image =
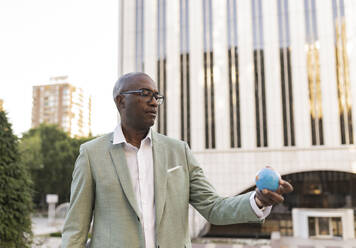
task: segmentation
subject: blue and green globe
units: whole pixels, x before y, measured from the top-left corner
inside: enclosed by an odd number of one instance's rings
[[[259,190],[267,189],[271,191],[275,191],[278,189],[279,185],[280,176],[279,175],[277,172],[270,168],[262,168],[258,173],[256,177],[256,185]]]

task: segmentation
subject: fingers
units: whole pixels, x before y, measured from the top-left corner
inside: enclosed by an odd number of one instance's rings
[[[275,192],[265,189],[262,191],[256,188],[256,196],[255,196],[258,200],[264,206],[269,206],[278,204],[283,202],[284,200],[283,194],[287,194],[293,191],[294,190],[292,185],[288,182],[284,180],[279,176],[279,186],[277,190]],[[272,169],[272,167],[270,166],[266,166],[266,168],[268,168]]]
[[[262,190],[264,191],[256,190],[256,196],[264,206],[269,206],[278,204],[283,202],[284,201],[284,197],[282,195],[275,192],[270,191],[266,189]]]
[[[292,185],[288,182],[282,179],[280,179],[279,183],[279,187],[276,192],[276,193],[281,194],[286,194],[292,192],[294,190]]]
[[[260,190],[256,190],[256,196],[263,206],[268,206],[273,205],[273,203],[269,198],[265,197],[261,191]]]

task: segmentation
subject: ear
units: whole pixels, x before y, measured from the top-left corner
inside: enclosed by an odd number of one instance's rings
[[[120,111],[120,109],[123,109],[125,105],[125,99],[122,95],[118,95],[115,100],[115,103],[118,110]]]

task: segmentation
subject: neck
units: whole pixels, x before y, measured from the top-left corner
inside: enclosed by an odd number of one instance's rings
[[[127,142],[138,148],[140,148],[141,140],[144,139],[149,131],[149,129],[145,130],[138,130],[129,126],[125,125],[123,123],[121,124],[123,133]]]

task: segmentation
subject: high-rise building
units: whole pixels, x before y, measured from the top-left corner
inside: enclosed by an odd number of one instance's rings
[[[51,83],[47,85],[33,86],[33,97],[32,120],[32,128],[39,126],[41,123],[56,124],[72,136],[79,136],[77,137],[88,136],[91,132],[91,97],[85,94],[82,89],[73,86],[67,82],[67,77],[54,77],[50,79]]]
[[[161,133],[187,141],[211,182],[221,195],[234,195],[253,189],[255,172],[267,165],[271,165],[286,179],[291,181],[295,188],[294,192],[286,197],[285,203],[275,207],[264,224],[225,227],[211,226],[209,235],[268,237],[272,231],[279,231],[283,235],[291,235],[303,237],[322,237],[350,239],[355,237],[356,186],[356,151],[354,130],[356,121],[356,5],[355,0],[137,0],[121,0],[119,6],[119,74],[135,71],[142,71],[150,75],[156,82],[159,90],[166,98],[160,109],[155,128]]]
[[[0,99],[0,111],[3,111],[3,101],[4,100]]]

